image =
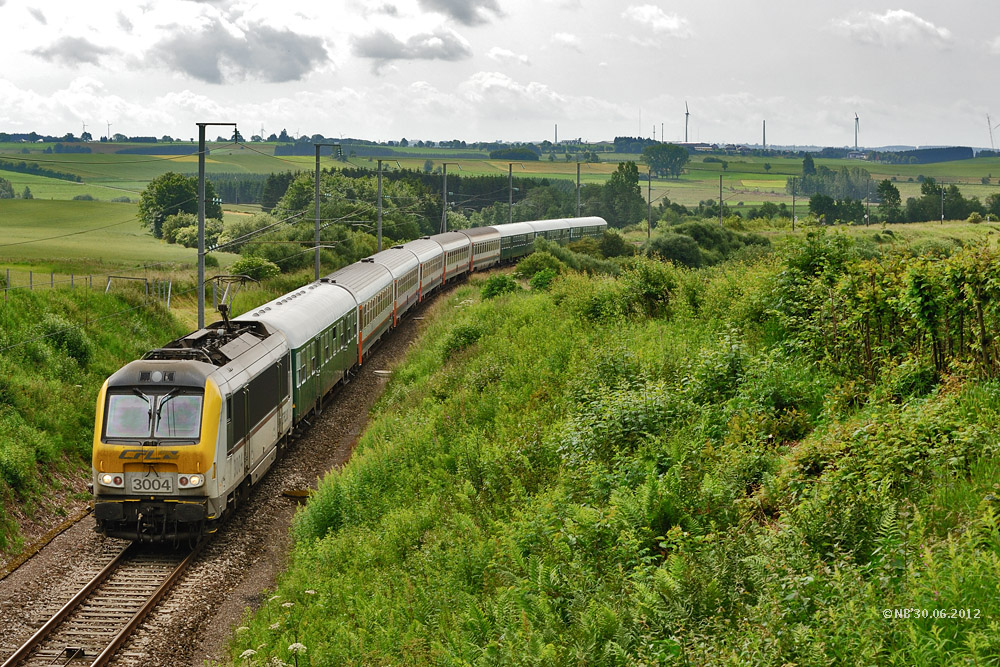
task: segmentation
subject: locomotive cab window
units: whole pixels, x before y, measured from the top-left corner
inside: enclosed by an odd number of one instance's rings
[[[134,388],[109,391],[106,401],[103,439],[107,441],[138,440],[150,438],[195,441],[200,438],[203,396],[203,391],[199,389],[176,387],[148,393],[141,388]]]

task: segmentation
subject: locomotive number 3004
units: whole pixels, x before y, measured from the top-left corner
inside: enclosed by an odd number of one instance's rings
[[[172,491],[172,485],[170,479],[154,477],[145,477],[143,478],[133,478],[131,481],[131,490],[134,492],[164,492],[168,493]]]

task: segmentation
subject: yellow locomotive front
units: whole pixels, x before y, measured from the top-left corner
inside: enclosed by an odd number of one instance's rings
[[[142,360],[130,363],[109,378],[98,396],[93,447],[94,512],[98,532],[111,536],[141,541],[166,542],[197,538],[220,512],[214,463],[218,440],[222,398],[218,387],[209,376],[216,369],[209,363],[185,360]]]

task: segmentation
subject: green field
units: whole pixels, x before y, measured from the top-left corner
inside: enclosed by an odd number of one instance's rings
[[[168,267],[194,267],[197,261],[197,250],[169,244],[153,238],[138,222],[135,204],[77,201],[0,200],[0,267],[32,267],[36,270],[78,274],[127,269],[156,264],[164,264]],[[221,252],[218,257],[223,264],[232,261],[232,256]]]
[[[121,146],[94,145],[92,154],[44,154],[45,144],[0,144],[0,160],[34,162],[41,166],[81,177],[83,184],[0,171],[0,176],[12,181],[18,194],[27,185],[37,199],[69,199],[85,193],[103,201],[122,196],[136,197],[150,180],[170,170],[191,175],[197,172],[197,156],[126,155],[110,153]],[[785,180],[801,173],[801,159],[781,157],[717,156],[728,164],[724,171],[720,162],[704,163],[705,155],[694,155],[679,179],[653,179],[653,200],[664,197],[688,206],[719,197],[719,175],[723,176],[723,198],[728,205],[739,210],[757,206],[766,201],[791,203],[791,196],[785,193]],[[940,183],[960,185],[964,195],[984,198],[1000,190],[1000,158],[987,158],[922,165],[890,165],[855,160],[815,158],[816,165],[837,169],[843,166],[867,168],[875,181],[889,179],[895,182],[903,198],[919,195],[919,176],[933,177]],[[240,146],[210,143],[206,167],[208,173],[266,174],[287,171],[311,171],[316,164],[313,156],[273,156],[274,144],[265,143]],[[451,162],[449,173],[462,176],[503,175],[508,171],[508,160],[490,160],[484,150],[480,159],[467,158],[475,149],[410,148],[393,147],[396,158],[390,158],[389,169],[397,159],[402,168],[422,170],[429,159],[436,168],[444,161]],[[514,174],[521,177],[555,178],[575,181],[577,164],[560,158],[550,162],[545,155],[541,160],[515,163]],[[598,153],[602,162],[581,165],[580,176],[583,183],[603,183],[621,160],[642,161],[639,154]],[[345,163],[354,167],[376,169],[375,158],[351,157]],[[324,156],[323,168],[345,164]],[[980,183],[983,176],[993,181],[987,185]]]

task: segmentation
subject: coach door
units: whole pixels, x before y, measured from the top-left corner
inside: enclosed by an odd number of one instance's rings
[[[244,435],[243,457],[244,465],[244,477],[249,474],[251,460],[250,435],[248,426],[249,412],[249,386],[245,386],[236,394],[236,401],[240,406],[237,410],[237,415],[241,418],[241,422],[238,427]]]

